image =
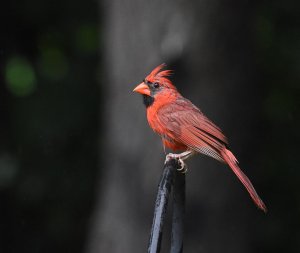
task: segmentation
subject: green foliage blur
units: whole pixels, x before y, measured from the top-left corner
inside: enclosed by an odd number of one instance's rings
[[[98,122],[100,101],[99,78],[99,57],[98,48],[99,44],[98,5],[97,1],[44,1],[31,0],[27,1],[6,1],[0,18],[5,27],[1,32],[0,57],[1,74],[0,99],[0,210],[0,252],[82,252],[88,227],[88,220],[92,209],[98,168],[97,147],[99,126]]]

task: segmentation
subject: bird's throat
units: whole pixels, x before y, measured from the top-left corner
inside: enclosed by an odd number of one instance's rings
[[[154,100],[154,98],[150,96],[146,95],[143,95],[143,100],[144,104],[146,107],[147,108],[153,104]]]

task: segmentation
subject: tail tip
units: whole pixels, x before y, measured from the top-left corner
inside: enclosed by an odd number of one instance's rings
[[[269,211],[268,210],[265,204],[261,201],[258,203],[257,204],[258,208],[262,210],[265,214]]]

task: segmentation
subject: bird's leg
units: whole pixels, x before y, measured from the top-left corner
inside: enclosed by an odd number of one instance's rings
[[[186,164],[185,165],[184,160],[188,159],[191,156],[195,154],[195,152],[190,150],[183,152],[179,154],[177,154],[169,153],[166,157],[165,163],[167,163],[170,159],[174,159],[178,160],[179,164],[180,164],[180,168],[177,170],[180,171],[183,173],[186,173],[188,168]]]

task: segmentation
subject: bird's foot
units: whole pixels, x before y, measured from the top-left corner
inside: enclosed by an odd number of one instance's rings
[[[166,157],[165,164],[172,159],[174,159],[178,161],[180,168],[179,168],[176,170],[184,174],[187,172],[188,168],[184,161],[185,157],[186,156],[182,156],[182,154],[177,154],[169,153]]]
[[[165,163],[169,161],[171,159],[181,159],[183,161],[187,159],[194,154],[195,154],[195,152],[190,150],[187,150],[187,151],[177,154],[171,153],[167,154],[166,157]]]

